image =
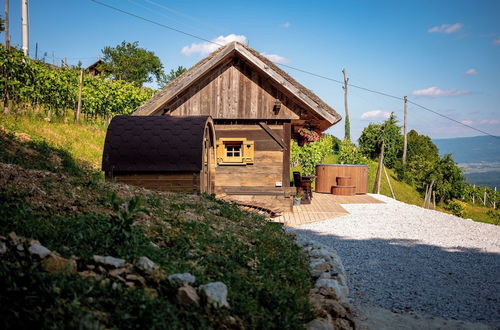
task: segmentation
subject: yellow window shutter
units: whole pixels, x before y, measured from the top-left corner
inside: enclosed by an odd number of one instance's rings
[[[244,152],[243,154],[244,158],[244,162],[248,164],[253,164],[254,162],[254,141],[244,141],[244,145],[243,146]]]

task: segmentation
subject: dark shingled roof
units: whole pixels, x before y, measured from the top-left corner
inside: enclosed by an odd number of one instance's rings
[[[141,172],[184,171],[202,171],[202,156],[205,127],[210,122],[213,126],[211,117],[205,116],[177,117],[165,116],[116,116],[112,120],[108,128],[105,141],[103,156],[102,169],[105,171],[122,172],[126,171]]]

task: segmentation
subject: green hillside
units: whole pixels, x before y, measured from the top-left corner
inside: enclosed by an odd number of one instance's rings
[[[200,196],[156,192],[103,181],[95,167],[99,167],[104,133],[104,128],[45,122],[41,120],[0,115],[0,179],[0,249],[2,257],[0,268],[0,329],[65,328],[96,329],[104,328],[191,329],[218,329],[263,328],[299,329],[316,316],[309,305],[310,276],[306,256],[279,224],[266,221],[263,217],[240,210],[237,206],[206,195]],[[227,287],[227,307],[216,306],[202,294],[201,285],[222,281]],[[190,273],[196,277],[191,286],[189,300],[168,276],[177,273]],[[139,262],[148,257],[147,267]],[[102,258],[98,256],[109,256],[117,259]]]

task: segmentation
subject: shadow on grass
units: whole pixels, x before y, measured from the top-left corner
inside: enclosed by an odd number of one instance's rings
[[[401,239],[382,239],[378,238],[359,240],[297,228],[292,228],[293,232],[318,241],[337,250],[348,273],[351,296],[355,304],[364,303],[396,311],[419,311],[451,319],[488,323],[497,327],[500,322],[500,254],[486,252],[479,249],[458,247],[452,248],[444,248],[433,245],[422,244],[415,240]]]

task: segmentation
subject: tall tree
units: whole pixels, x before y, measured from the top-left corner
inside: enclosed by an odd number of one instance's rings
[[[161,87],[162,87],[168,84],[179,76],[187,70],[186,68],[182,66],[178,66],[176,70],[169,70],[171,71],[167,74],[163,75],[161,79],[158,82]]]
[[[123,80],[141,85],[146,82],[152,82],[154,77],[158,81],[160,81],[164,75],[163,66],[159,58],[151,51],[139,47],[138,42],[129,43],[129,42],[124,41],[115,47],[105,47],[102,51],[105,71],[109,72],[112,77],[116,79]]]
[[[402,145],[403,137],[400,132],[400,128],[397,124],[397,120],[393,113],[383,124],[378,124],[370,123],[363,131],[359,139],[358,140],[361,152],[369,158],[374,159],[379,156],[383,140],[385,144],[385,150],[384,163],[387,167],[392,168],[395,166],[397,160],[402,152]]]

